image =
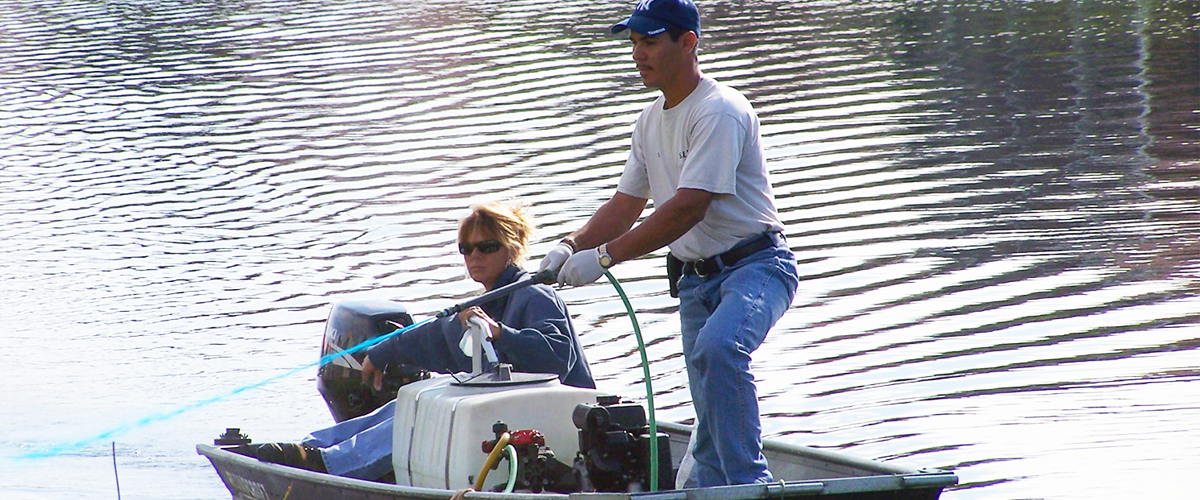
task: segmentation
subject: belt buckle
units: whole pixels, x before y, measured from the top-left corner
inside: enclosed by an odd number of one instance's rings
[[[693,262],[693,269],[697,276],[701,278],[705,278],[709,275],[702,269],[706,263],[706,259],[702,258]]]

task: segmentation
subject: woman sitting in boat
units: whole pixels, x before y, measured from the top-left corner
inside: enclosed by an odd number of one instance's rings
[[[462,311],[454,317],[440,319],[379,343],[368,350],[362,373],[364,382],[380,387],[383,368],[390,365],[406,365],[443,373],[470,372],[472,363],[459,347],[469,319],[478,316],[487,326],[486,331],[500,363],[512,364],[512,371],[557,374],[563,384],[584,388],[596,388],[591,373],[564,303],[551,287],[539,284],[520,289],[507,296]],[[392,422],[395,412],[395,400],[370,413],[312,433],[299,443],[269,443],[251,447],[259,459],[353,478],[375,480],[387,475],[392,469]],[[469,277],[490,290],[518,281],[528,274],[521,267],[528,253],[528,242],[534,227],[524,208],[500,203],[472,206],[472,212],[459,223],[458,248],[464,259]]]

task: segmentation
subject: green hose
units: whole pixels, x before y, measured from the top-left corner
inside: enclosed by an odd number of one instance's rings
[[[517,453],[514,446],[510,444],[506,445],[504,450],[506,453],[509,463],[509,472],[507,485],[503,493],[511,493],[514,489],[516,482],[518,466],[518,461]]]
[[[648,360],[639,325],[630,302],[618,281],[609,271],[605,270],[605,275],[621,297],[633,325],[633,329],[638,342],[639,351],[641,358],[646,390],[650,438],[650,483],[649,487],[651,492],[658,491],[659,467],[659,457],[657,431],[653,400],[653,392]]]

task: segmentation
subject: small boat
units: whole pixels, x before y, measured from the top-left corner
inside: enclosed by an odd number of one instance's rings
[[[937,470],[915,470],[829,451],[764,440],[764,451],[777,481],[773,483],[632,493],[606,492],[561,494],[557,493],[510,493],[470,492],[465,498],[523,500],[762,500],[812,496],[851,500],[899,499],[932,500],[939,498],[943,488],[957,484],[958,478],[954,473]],[[451,489],[406,486],[347,478],[264,462],[214,445],[199,444],[196,451],[210,460],[235,500],[299,500],[314,499],[375,500],[448,500],[456,491]],[[691,428],[683,425],[663,422],[658,424],[658,429],[670,435],[672,456],[683,456]]]
[[[429,377],[403,373],[395,393],[391,482],[354,479],[262,461],[245,452],[249,439],[233,427],[211,445],[197,444],[197,452],[209,459],[235,500],[447,500],[462,488],[473,487],[464,498],[519,500],[764,500],[814,496],[841,499],[937,499],[944,488],[959,483],[955,473],[940,470],[912,469],[843,454],[764,439],[764,449],[775,483],[674,489],[674,480],[690,442],[691,428],[683,424],[649,421],[643,406],[597,390],[563,386],[553,374],[514,373],[503,363],[487,370],[475,362],[473,372]],[[412,321],[401,304],[381,301],[336,304],[327,322],[322,351],[331,361],[323,364],[317,385],[338,422],[374,408],[351,408],[347,401],[367,401],[365,393],[349,399],[338,392],[362,390],[355,371],[346,368],[362,361],[353,359],[351,346]],[[477,331],[472,344],[473,360],[483,359],[481,333]],[[369,405],[378,408],[383,396]]]

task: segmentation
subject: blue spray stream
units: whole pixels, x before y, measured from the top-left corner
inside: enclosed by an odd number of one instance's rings
[[[31,452],[14,457],[18,459],[35,459],[52,457],[67,452],[84,448],[99,441],[103,441],[149,424],[166,420],[182,414],[287,377],[315,366],[327,364],[336,358],[364,350],[376,344],[407,331],[438,319],[439,315],[393,331],[387,334],[370,339],[354,347],[321,357],[319,360],[252,384],[241,387],[220,395],[196,402],[169,412],[150,415],[133,422],[124,424],[87,439],[55,446],[47,450]]]
[[[439,311],[435,316],[369,340],[351,348],[324,356],[315,362],[307,364],[259,382],[241,387],[220,395],[185,406],[169,412],[150,415],[131,423],[124,424],[93,437],[52,447],[46,450],[17,455],[16,459],[35,459],[51,457],[70,451],[81,449],[97,442],[106,440],[143,426],[168,419],[292,375],[315,366],[327,364],[336,358],[361,351],[390,338],[440,318],[448,317],[470,307],[510,294],[519,289],[538,283],[552,283],[556,281],[556,273],[547,270],[527,278],[487,292],[464,302]]]

